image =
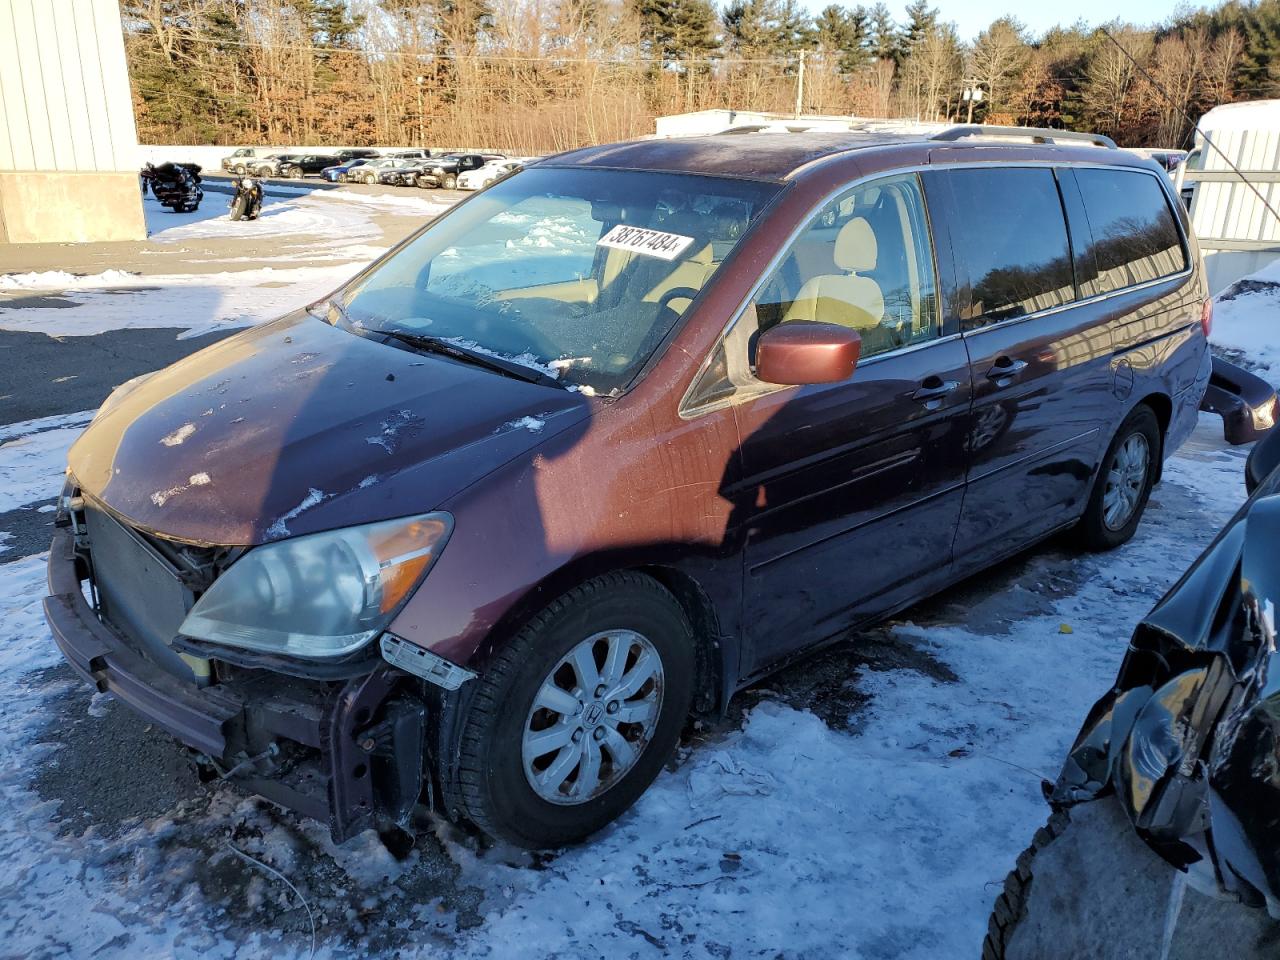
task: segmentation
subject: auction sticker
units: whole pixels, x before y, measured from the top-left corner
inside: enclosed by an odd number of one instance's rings
[[[693,237],[620,224],[612,229],[597,241],[597,245],[628,251],[669,261],[676,259],[693,241]]]

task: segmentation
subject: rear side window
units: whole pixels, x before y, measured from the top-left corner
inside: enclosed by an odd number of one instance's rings
[[[1074,280],[1066,223],[1055,177],[1051,169],[994,167],[948,171],[955,207],[951,233],[955,256],[971,287],[971,302],[961,317],[967,330],[1056,307],[1075,299]]]
[[[1106,293],[1180,272],[1187,268],[1187,257],[1165,193],[1153,175],[1137,171],[1079,168],[1075,172],[1093,237],[1092,255],[1096,260],[1098,272],[1094,293]]]

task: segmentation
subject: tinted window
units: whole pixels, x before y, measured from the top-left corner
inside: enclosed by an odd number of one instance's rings
[[[955,255],[972,288],[971,304],[964,314],[966,330],[1051,308],[1074,300],[1074,281],[1065,220],[1054,174],[1050,169],[994,168],[949,171],[957,215],[951,229]]]
[[[789,254],[757,297],[757,312],[762,330],[778,322],[828,322],[853,327],[861,333],[863,358],[937,337],[936,289],[927,219],[918,181],[913,174],[861,184],[828,205],[795,242]]]
[[[1082,168],[1075,171],[1093,238],[1091,253],[1097,262],[1098,274],[1095,293],[1104,293],[1179,272],[1187,267],[1186,255],[1166,196],[1155,176],[1136,171]]]

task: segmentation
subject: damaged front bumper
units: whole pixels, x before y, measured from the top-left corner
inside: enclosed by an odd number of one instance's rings
[[[1186,871],[1192,884],[1203,891],[1265,908],[1280,919],[1280,763],[1280,667],[1276,646],[1276,605],[1280,598],[1280,434],[1271,433],[1252,450],[1245,476],[1252,496],[1181,579],[1136,628],[1114,688],[1094,706],[1049,797],[1053,806],[1066,807],[1114,793],[1140,836],[1171,865]]]
[[[357,676],[322,680],[287,675],[278,671],[215,661],[208,686],[181,680],[155,663],[124,633],[98,617],[81,587],[90,577],[88,561],[76,547],[74,529],[68,525],[55,531],[48,562],[49,594],[43,605],[54,640],[72,668],[100,692],[109,693],[195,751],[200,760],[231,781],[278,804],[327,824],[338,844],[368,827],[406,822],[423,789],[427,709],[421,681],[381,661]]]
[[[1267,381],[1219,357],[1213,357],[1211,377],[1200,406],[1201,410],[1218,414],[1223,419],[1224,440],[1234,445],[1244,444],[1258,439],[1271,430],[1279,412],[1276,391]]]

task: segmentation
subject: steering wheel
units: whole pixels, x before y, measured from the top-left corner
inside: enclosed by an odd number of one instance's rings
[[[671,300],[684,298],[691,301],[698,295],[700,291],[694,288],[686,286],[675,287],[667,291],[658,299],[657,303],[660,308],[672,309],[669,305]]]

